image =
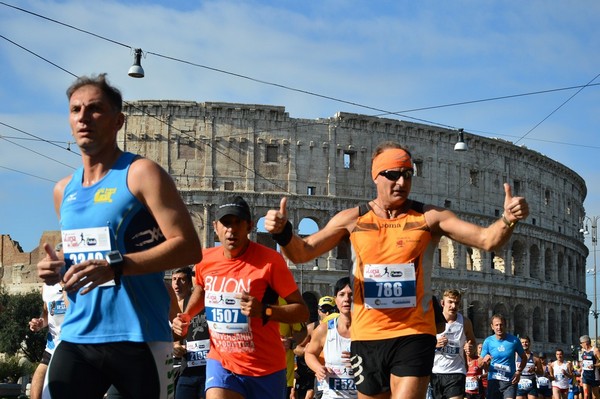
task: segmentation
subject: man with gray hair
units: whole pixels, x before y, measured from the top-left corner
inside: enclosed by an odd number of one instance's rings
[[[600,377],[599,379],[600,370],[597,365],[600,361],[600,352],[596,346],[592,347],[590,338],[587,334],[580,337],[580,343],[582,350],[580,354],[581,358],[582,379],[584,398],[587,399],[592,397],[596,398],[600,397]]]

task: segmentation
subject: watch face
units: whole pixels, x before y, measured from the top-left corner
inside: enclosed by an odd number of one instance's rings
[[[272,310],[269,306],[265,311],[265,314],[270,317],[271,315],[272,317]]]
[[[121,253],[117,251],[111,251],[106,255],[106,259],[109,264],[112,264],[122,262],[123,260]]]

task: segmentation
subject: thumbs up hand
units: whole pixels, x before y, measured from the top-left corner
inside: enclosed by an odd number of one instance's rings
[[[264,222],[266,231],[272,234],[278,234],[282,232],[287,222],[287,197],[283,197],[280,202],[280,206],[279,209],[273,209],[268,211],[265,217],[265,221]]]
[[[38,262],[37,266],[38,272],[38,277],[43,280],[45,284],[49,285],[53,285],[61,281],[61,275],[60,273],[62,268],[65,264],[64,260],[59,258],[52,246],[47,243],[44,243],[44,248],[46,255],[42,260]]]
[[[508,183],[504,183],[505,198],[504,203],[504,217],[510,224],[519,220],[524,220],[529,214],[529,209],[527,201],[524,197],[513,197],[512,192],[512,188]]]

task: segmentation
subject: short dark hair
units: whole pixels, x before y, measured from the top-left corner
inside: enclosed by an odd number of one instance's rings
[[[186,274],[186,277],[191,281],[193,274],[192,268],[188,266],[185,266],[174,271],[172,274]]]
[[[123,103],[121,91],[110,84],[106,78],[106,73],[102,73],[98,75],[86,76],[80,77],[68,87],[66,93],[69,101],[75,91],[84,86],[94,86],[100,89],[106,96],[116,112],[121,112]]]
[[[343,277],[338,280],[337,281],[334,286],[334,296],[337,296],[337,292],[338,293],[348,285],[351,289],[350,278],[348,277]]]

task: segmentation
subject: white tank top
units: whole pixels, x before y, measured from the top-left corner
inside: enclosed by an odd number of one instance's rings
[[[340,335],[337,328],[338,318],[336,318],[328,321],[328,326],[323,352],[326,367],[332,370],[332,373],[328,373],[325,378],[320,384],[323,392],[322,399],[352,399],[357,398],[357,393],[354,382],[352,370],[347,360],[343,361],[341,356],[343,351],[350,352],[350,338],[345,338]]]
[[[445,332],[436,335],[437,339],[445,335],[448,340],[447,345],[441,348],[436,349],[435,353],[434,362],[432,373],[437,374],[442,374],[459,373],[466,374],[467,370],[465,363],[464,348],[466,341],[466,337],[464,331],[464,317],[459,313],[455,322],[446,323]]]
[[[60,335],[61,325],[64,319],[66,308],[61,284],[59,283],[53,285],[44,285],[42,295],[43,300],[47,308],[48,314],[48,330],[46,346],[46,351],[52,354],[60,341]]]
[[[552,365],[554,375],[554,379],[552,382],[552,386],[562,389],[568,389],[569,385],[569,379],[566,374],[567,368],[568,366],[566,362],[560,365],[556,361]]]

